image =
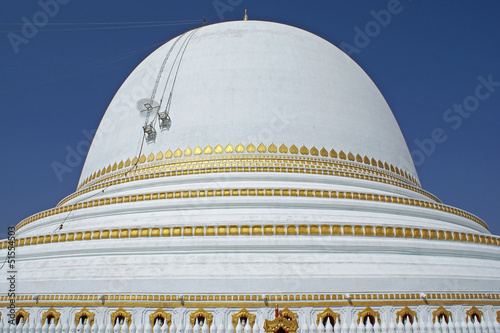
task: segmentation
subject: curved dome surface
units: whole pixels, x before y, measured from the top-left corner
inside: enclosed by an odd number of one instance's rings
[[[182,295],[201,297],[237,295],[239,300],[280,293],[319,303],[303,303],[295,306],[324,306],[321,294],[355,293],[365,305],[395,304],[400,294],[423,306],[429,305],[417,296],[422,292],[447,293],[442,299],[453,297],[475,301],[478,293],[498,293],[500,237],[491,235],[483,221],[464,211],[446,205],[420,187],[405,141],[385,100],[368,76],[349,58],[330,43],[299,29],[275,23],[244,21],[206,26],[186,33],[162,46],[139,65],[119,90],[105,114],[88,155],[78,190],[62,200],[57,207],[31,216],[17,226],[16,236],[19,247],[19,291],[22,296],[50,292],[48,297],[87,296],[91,299],[114,299],[127,304],[128,296],[149,293],[148,301],[161,291],[173,300]],[[153,100],[168,110],[173,123],[169,130],[160,130]],[[152,123],[158,135],[149,145],[144,139],[143,124]],[[140,112],[147,102],[152,104],[152,113]],[[202,306],[219,306],[223,303],[207,303]],[[0,286],[5,287],[9,281],[4,277]]]
[[[416,172],[408,149],[394,116],[377,87],[360,67],[339,49],[321,38],[303,30],[281,24],[257,21],[238,21],[205,26],[186,33],[166,43],[145,59],[131,74],[123,84],[108,107],[94,139],[81,175],[80,184],[89,176],[101,169],[136,156],[181,149],[232,144],[277,145],[333,149],[369,157],[396,166],[417,178]],[[161,112],[168,104],[171,93],[169,111],[173,124],[169,131],[160,132],[156,123],[156,143],[146,144],[141,148],[146,118],[140,112],[145,100],[162,101]],[[152,122],[154,115],[147,120]]]

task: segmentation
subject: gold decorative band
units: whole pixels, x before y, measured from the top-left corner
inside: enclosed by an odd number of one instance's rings
[[[371,201],[400,204],[442,211],[466,218],[477,223],[487,229],[487,224],[477,217],[469,213],[446,205],[403,197],[385,195],[338,191],[326,191],[307,189],[242,189],[236,189],[222,189],[190,190],[142,194],[105,198],[87,201],[59,207],[42,212],[25,219],[16,226],[16,231],[28,224],[45,217],[72,211],[94,207],[132,202],[154,200],[198,198],[212,197],[257,196],[294,197],[325,198]]]
[[[17,306],[34,307],[61,306],[79,306],[83,305],[97,307],[156,307],[160,305],[167,308],[184,307],[243,307],[250,308],[268,306],[273,306],[278,302],[280,306],[297,307],[310,306],[314,307],[337,306],[362,306],[369,305],[373,306],[396,305],[446,305],[463,304],[500,305],[500,294],[466,293],[429,293],[424,301],[419,294],[413,293],[359,293],[351,294],[351,299],[347,300],[344,294],[325,293],[323,294],[297,294],[267,295],[269,305],[265,304],[262,295],[227,295],[221,294],[217,295],[182,295],[182,304],[180,300],[181,295],[153,294],[155,295],[131,294],[121,295],[71,295],[65,294],[39,295],[37,302],[32,295],[19,295],[15,297]],[[10,298],[6,296],[0,296],[0,307],[8,307]],[[100,300],[104,296],[104,303]]]
[[[228,153],[229,154],[241,154],[246,152],[252,154],[256,153],[261,154],[269,153],[274,154],[289,154],[286,156],[301,155],[322,156],[320,157],[329,158],[354,162],[353,164],[363,164],[391,172],[403,177],[417,186],[420,187],[419,181],[406,171],[385,162],[357,154],[355,156],[352,152],[344,153],[341,149],[338,154],[333,148],[329,152],[324,147],[319,150],[314,146],[309,149],[303,145],[300,149],[293,145],[289,148],[283,144],[279,148],[272,143],[268,148],[262,143],[256,147],[251,143],[246,147],[240,143],[235,147],[229,143],[224,149],[219,143],[214,149],[208,144],[203,150],[199,145],[193,150],[189,147],[183,150],[179,148],[173,152],[169,150],[164,153],[160,151],[156,154],[151,153],[147,158],[144,154],[138,158],[138,157],[129,158],[125,161],[122,160],[95,172],[80,184],[77,189],[79,189],[88,183],[107,174],[139,164],[156,162],[173,158],[188,157],[195,155],[207,155]]]
[[[15,247],[43,244],[66,242],[124,238],[153,237],[207,236],[234,236],[243,235],[248,236],[253,235],[264,236],[281,235],[279,236],[291,235],[356,236],[423,239],[449,241],[466,242],[496,246],[500,246],[500,238],[486,235],[454,232],[443,230],[395,227],[389,226],[355,225],[306,225],[245,225],[239,226],[235,225],[201,226],[182,226],[141,228],[103,229],[45,235],[16,239]],[[0,248],[8,248],[8,241],[0,242]]]
[[[140,167],[136,169],[111,173],[101,179],[90,182],[89,186],[74,193],[63,199],[58,205],[59,206],[83,194],[102,188],[127,182],[146,179],[159,178],[192,174],[217,173],[248,172],[302,173],[311,174],[328,175],[380,182],[407,189],[428,197],[437,202],[441,202],[437,197],[406,181],[401,181],[400,177],[395,177],[389,173],[372,167],[361,166],[351,163],[300,157],[252,156],[241,156],[237,157],[229,155],[229,156],[216,156],[194,159],[181,160],[157,163]]]

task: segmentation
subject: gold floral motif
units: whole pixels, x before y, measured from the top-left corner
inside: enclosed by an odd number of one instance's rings
[[[128,157],[124,165],[125,167],[129,167],[131,165],[131,161]]]
[[[147,158],[147,162],[151,162],[154,161],[155,157],[156,156],[152,153],[150,153]]]
[[[475,315],[479,318],[479,322],[481,322],[483,317],[483,312],[478,309],[474,306],[473,306],[468,310],[466,312],[466,322],[467,322]]]
[[[355,161],[355,158],[353,154],[349,151],[349,153],[347,155],[348,160],[353,161]]]
[[[163,154],[160,150],[160,153],[159,151],[155,157],[156,160],[158,161],[162,159],[163,159]]]
[[[320,155],[324,157],[328,157],[328,152],[323,146],[320,151]]]
[[[134,157],[131,162],[132,165],[136,165],[138,162],[138,158],[136,157]]]
[[[298,154],[299,152],[298,148],[294,145],[293,144],[290,148],[290,153],[293,154]]]
[[[331,323],[333,327],[336,324],[341,324],[340,319],[340,314],[335,312],[328,307],[325,310],[320,313],[317,314],[317,318],[316,323],[318,325],[320,321],[320,319],[322,323],[326,317],[330,317],[333,318],[334,322]]]
[[[208,155],[212,154],[213,150],[211,146],[209,145],[207,145],[203,151],[204,154]]]
[[[288,150],[287,145],[286,147],[283,143],[279,148],[279,152],[282,153],[288,153]]]
[[[300,153],[303,155],[307,155],[309,154],[309,150],[303,145],[300,149]]]
[[[359,324],[362,319],[364,324],[365,319],[367,316],[372,317],[375,321],[375,318],[380,325],[380,319],[379,312],[377,311],[375,311],[368,306],[362,311],[358,312],[357,324]],[[372,325],[374,324],[373,322]]]
[[[245,151],[245,147],[241,144],[241,142],[236,146],[235,151],[238,153],[243,153]]]
[[[182,155],[182,151],[179,147],[176,151],[175,149],[174,156],[175,157],[181,157]]]
[[[170,149],[164,154],[164,158],[167,159],[168,159],[172,158],[173,154],[171,150]]]
[[[231,315],[232,317],[232,321],[233,327],[236,327],[240,318],[246,318],[248,321],[250,326],[253,327],[253,326],[255,322],[256,315],[251,313],[245,308],[244,308],[239,311],[238,312]]]
[[[116,171],[118,167],[117,163],[115,162],[112,167],[112,171]]]
[[[345,153],[341,150],[339,153],[339,155],[338,155],[340,159],[346,160],[347,157]]]
[[[224,150],[226,153],[230,153],[234,152],[234,147],[229,143],[225,148]]]
[[[193,154],[196,155],[201,155],[202,153],[202,148],[198,145],[194,150]]]
[[[202,308],[190,313],[190,322],[193,327],[194,327],[196,318],[203,317],[207,322],[208,327],[210,327],[212,323],[213,317],[213,315]]]
[[[223,153],[223,148],[219,143],[214,149],[214,153],[216,154],[220,154]]]
[[[120,316],[126,319],[127,321],[128,326],[130,326],[132,322],[131,315],[132,314],[121,307],[117,309],[117,310],[110,314],[111,322],[114,327],[116,320],[116,318]]]
[[[140,164],[141,162],[141,164],[146,162],[146,158],[147,159],[145,155],[144,154],[140,157],[139,162]]]
[[[267,150],[266,146],[262,143],[257,147],[257,151],[260,153],[265,153]]]
[[[448,323],[449,320],[452,319],[452,315],[451,312],[446,310],[443,306],[439,306],[436,310],[432,312],[432,321],[434,324],[437,318],[438,320],[440,316],[442,316],[444,317],[446,322]]]
[[[15,316],[16,322],[20,315],[23,319],[23,323],[26,323],[28,320],[30,313],[25,310],[21,307],[20,309],[15,312]]]
[[[411,310],[407,305],[400,310],[396,312],[396,323],[399,323],[400,320],[403,320],[404,316],[407,315],[410,317],[410,321],[413,325],[414,320],[418,321],[417,315],[415,311]]]
[[[256,148],[251,142],[247,147],[247,149],[246,147],[247,152],[252,153],[256,152]]]
[[[298,328],[298,324],[296,319],[297,315],[286,308],[280,312],[279,316],[272,320],[267,320],[266,318],[264,325],[264,329],[266,333],[277,333],[281,329],[288,333],[296,333]]]
[[[277,146],[273,144],[275,143],[271,143],[271,144],[268,149],[269,152],[272,153],[277,153],[278,151],[277,147],[275,147]]]
[[[192,152],[191,148],[189,146],[185,149],[184,154],[184,156],[191,156]]]
[[[337,152],[333,149],[331,149],[329,155],[331,156],[329,157],[335,158],[339,157],[338,156]]]
[[[313,146],[310,151],[311,155],[316,156],[320,155],[319,154],[319,152],[315,146]]]
[[[52,307],[50,307],[47,311],[42,314],[42,325],[45,324],[47,318],[54,318],[54,324],[56,325],[58,324],[61,313],[57,311]]]
[[[149,315],[149,318],[151,326],[154,327],[155,323],[155,320],[160,317],[161,318],[164,320],[166,320],[168,326],[172,325],[171,324],[171,314],[166,312],[162,308],[158,308],[157,310]]]
[[[91,326],[95,323],[94,322],[95,313],[89,311],[85,306],[82,310],[76,313],[75,314],[75,325],[78,325],[82,317],[86,317],[89,321],[90,326]]]

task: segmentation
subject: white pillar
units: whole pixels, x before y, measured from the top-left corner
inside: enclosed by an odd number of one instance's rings
[[[396,332],[399,333],[403,333],[405,332],[405,328],[402,322],[402,320],[400,320],[397,324],[396,326],[397,330]]]
[[[448,325],[446,321],[447,320],[443,320],[441,324],[441,329],[442,333],[446,333],[450,332],[448,330]]]
[[[345,319],[341,329],[341,333],[349,333],[349,327],[346,320]]]
[[[360,333],[364,333],[365,331],[365,325],[364,325],[362,320],[361,319],[357,327],[357,331],[355,332]]]
[[[168,324],[166,318],[165,318],[162,326],[161,327],[160,332],[163,333],[168,333],[168,327],[169,329]]]
[[[488,331],[488,327],[486,323],[486,318],[485,320],[484,315],[480,324],[482,332],[485,333],[489,333]]]
[[[65,321],[62,328],[62,333],[69,333],[69,332],[70,326],[69,328],[68,322]]]
[[[55,333],[55,319],[53,319],[49,324],[48,332],[51,333]]]
[[[393,320],[391,320],[391,321],[388,328],[388,332],[391,333],[396,333],[396,326]]]
[[[76,328],[76,333],[83,333],[83,328],[82,319],[80,319],[78,324]]]
[[[301,328],[301,333],[308,333],[309,328],[308,327],[307,323],[305,321],[304,319],[304,321]],[[253,332],[256,333],[258,332]]]
[[[35,329],[36,325],[35,326],[35,321],[36,320],[32,319],[28,321],[30,322],[29,329],[29,333],[35,333]],[[6,333],[5,330],[5,329],[7,326],[7,324],[4,328],[4,333]]]
[[[98,326],[98,333],[105,333],[106,329],[106,327],[104,319],[103,318],[103,322],[99,325]],[[95,321],[97,321],[96,319]]]
[[[144,326],[144,333],[152,333],[153,329],[148,319],[145,320],[146,324]],[[180,331],[178,332],[182,333],[184,332]]]
[[[315,323],[314,324],[314,320],[312,320],[310,325],[309,328],[309,333],[317,333],[317,327]]]
[[[252,331],[253,329],[253,333],[259,333],[259,326],[257,322],[257,319],[256,319],[253,326]],[[209,333],[213,333],[215,332],[211,332]]]
[[[341,326],[339,322],[338,321],[336,322],[335,323],[333,327],[333,332],[336,333],[340,333],[341,331]]]
[[[136,326],[134,322],[133,320],[129,328],[129,332],[132,333],[136,333]],[[92,333],[94,333],[94,330],[92,330]],[[97,331],[96,333],[98,333]]]
[[[247,318],[244,328],[244,333],[252,333],[252,330],[248,319]]]
[[[29,333],[29,319],[28,319],[23,326],[23,328],[22,333]],[[2,330],[3,329],[0,329],[0,333]],[[60,325],[60,320],[59,323]]]
[[[349,328],[349,333],[355,333],[357,332],[355,322],[354,324],[354,320],[353,319]]]
[[[317,333],[325,333],[325,327],[321,319],[320,319],[318,324],[316,330]]]
[[[420,329],[417,321],[415,317],[412,325],[412,327],[413,333],[420,333]]]
[[[234,329],[234,325],[232,323],[232,319],[233,318],[229,317],[227,326],[226,327],[226,333],[234,333],[235,327]]]
[[[125,317],[123,324],[121,326],[121,333],[129,333],[129,328],[127,319]],[[86,331],[85,333],[87,333]]]
[[[153,333],[160,333],[161,329],[161,326],[159,325],[159,321],[157,318],[154,323],[153,329]],[[197,333],[199,333],[198,331]]]
[[[221,324],[217,326],[217,333],[224,333],[225,331],[225,327],[223,323],[219,323]]]
[[[24,324],[24,322],[22,318],[21,319],[17,325],[16,328],[16,333],[22,333],[23,328]]]
[[[236,327],[235,332],[238,333],[243,333],[243,326],[241,324],[241,320],[238,318],[237,326]]]
[[[83,331],[85,333],[91,333],[91,330],[90,321],[91,320],[87,319],[84,324]],[[50,328],[49,331],[50,333]]]
[[[55,331],[55,333],[62,333],[63,328],[62,321],[61,319],[60,319],[56,326]]]
[[[334,328],[330,320],[330,318],[327,318],[327,323],[325,327],[325,333],[333,333]]]
[[[475,332],[478,333],[482,333],[482,331],[479,323],[476,321],[473,326],[474,326]]]
[[[365,329],[366,333],[373,333],[373,327],[370,320],[369,319],[365,327]]]
[[[170,327],[170,333],[177,333],[177,328],[174,321],[172,320]]]
[[[451,318],[450,319],[448,325],[448,329],[449,333],[456,333],[455,326]]]
[[[383,321],[380,328],[380,332],[383,333],[388,333],[388,327],[385,321]]]
[[[42,333],[48,333],[48,328],[49,326],[48,321],[48,317],[45,321],[45,322],[42,326]]]
[[[496,333],[500,333],[500,323],[498,323],[495,319],[493,323],[494,331]]]
[[[412,333],[412,327],[410,321],[408,320],[404,325],[404,332],[407,333]]]

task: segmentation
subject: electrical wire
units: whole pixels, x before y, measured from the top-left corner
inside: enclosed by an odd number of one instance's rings
[[[161,21],[145,21],[117,22],[75,22],[53,23],[48,23],[44,25],[108,25],[135,24],[147,24],[170,23],[193,22],[199,22],[199,20],[197,19],[192,19],[188,20],[183,20]],[[0,25],[24,25],[25,23],[0,22]]]
[[[141,28],[158,27],[174,26],[187,25],[195,24],[203,22],[199,20],[194,22],[174,23],[156,24],[140,25],[124,26],[104,27],[82,28],[75,28],[53,29],[41,29],[41,31],[53,32],[78,31],[83,31],[102,30],[125,29]],[[13,33],[22,33],[22,30],[0,30],[0,32]]]

